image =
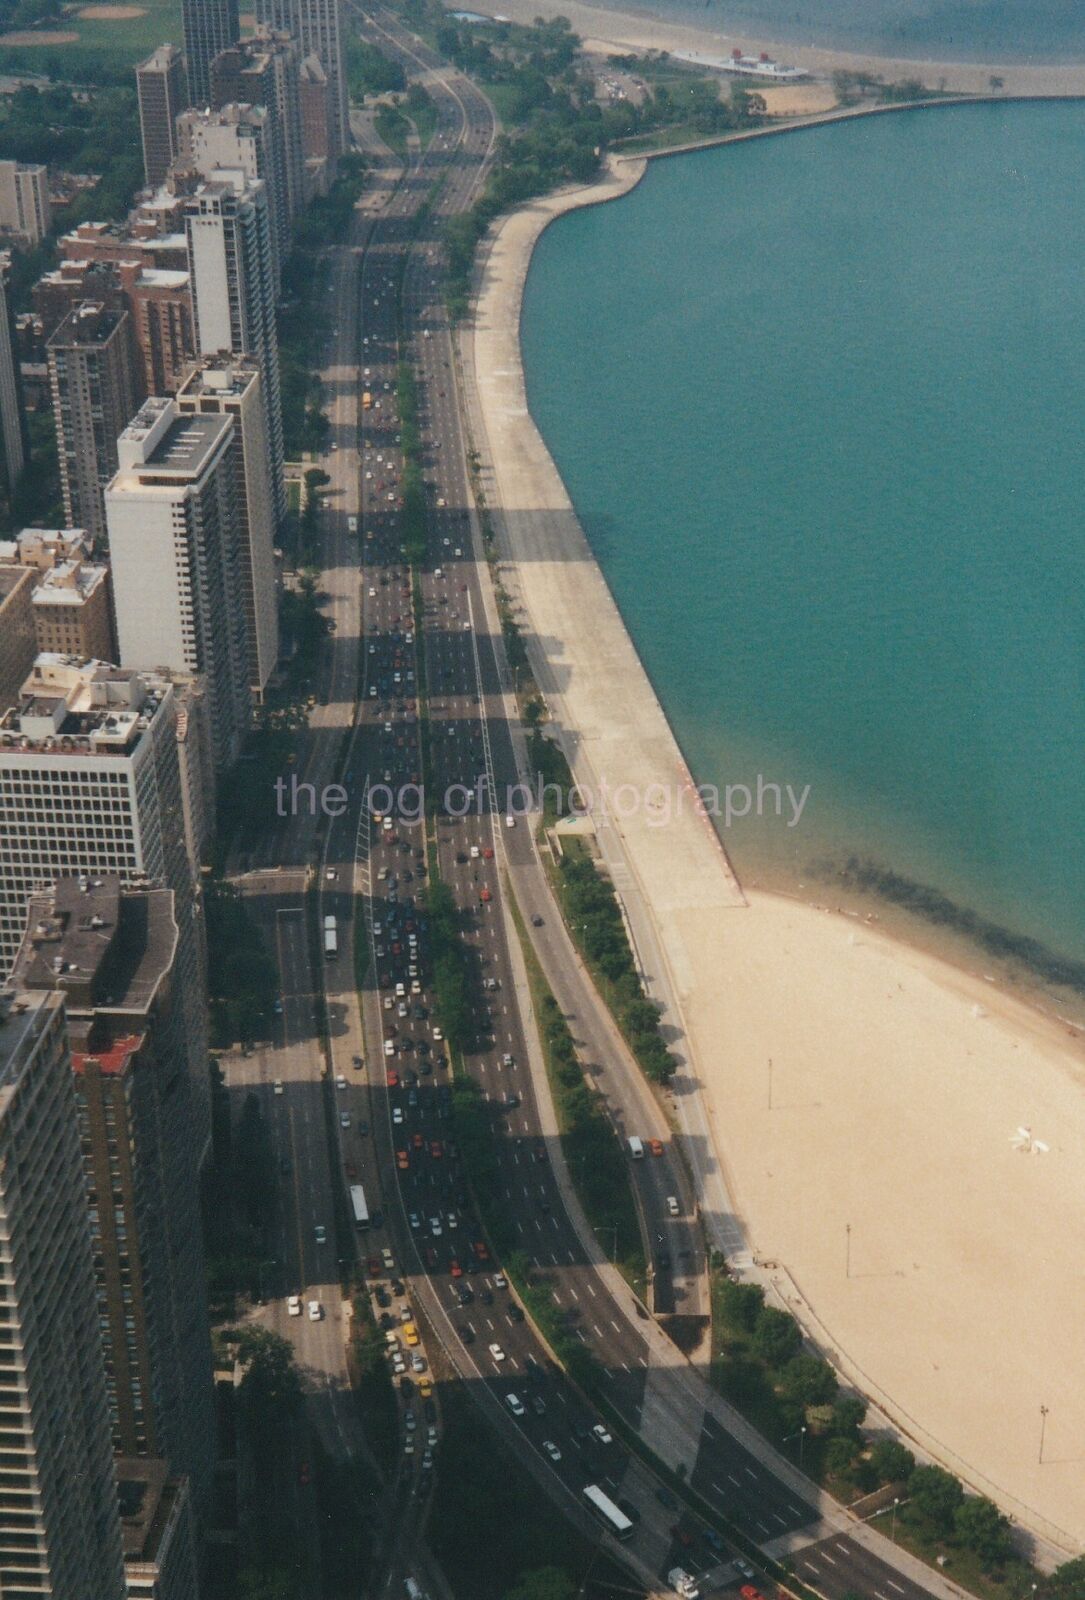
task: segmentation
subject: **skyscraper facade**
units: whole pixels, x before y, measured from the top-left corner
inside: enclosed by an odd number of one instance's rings
[[[28,451],[28,435],[14,329],[7,289],[7,274],[10,263],[10,255],[0,253],[0,456],[9,505],[25,467]]]
[[[197,106],[210,105],[210,65],[216,56],[237,42],[240,36],[240,25],[238,0],[182,0],[182,24],[190,103]]]
[[[188,104],[187,81],[183,57],[176,46],[167,43],[159,46],[136,70],[141,136],[146,184],[156,187],[162,183],[177,152],[176,119]]]
[[[269,473],[276,525],[280,526],[286,512],[283,473],[283,436],[274,287],[269,222],[264,184],[248,180],[242,173],[219,172],[215,180],[203,184],[186,204],[186,225],[198,351],[209,356],[229,353],[253,357],[260,369],[267,430]]]
[[[330,88],[331,154],[333,161],[350,146],[349,103],[346,85],[345,65],[341,48],[341,27],[340,0],[256,0],[255,11],[258,22],[291,35],[297,40],[302,58],[315,54],[323,67]]]
[[[85,528],[96,541],[105,537],[104,489],[117,465],[117,439],[142,400],[142,369],[137,359],[127,310],[87,300],[65,317],[47,342],[47,350],[65,517],[67,525]]]
[[[216,766],[222,771],[236,759],[249,726],[250,696],[242,581],[241,514],[237,501],[240,439],[231,417],[223,413],[182,415],[175,401],[149,399],[119,438],[119,469],[105,492],[120,665],[147,671],[161,665],[179,673],[202,675],[207,684]]]
[[[230,103],[216,110],[189,110],[178,121],[178,135],[182,161],[208,180],[214,180],[219,170],[241,171],[250,182],[262,180],[268,211],[274,293],[278,296],[282,263],[289,248],[290,230],[285,177],[281,169],[281,149],[275,145],[270,114],[262,105]]]
[[[287,223],[289,227],[305,205],[304,156],[302,141],[299,75],[300,51],[293,37],[259,24],[255,36],[226,51],[212,62],[212,104],[217,108],[233,103],[265,107],[269,115],[273,148],[273,175],[286,197]]]
[[[0,1593],[14,1597],[49,1596],[54,1600],[124,1600],[125,1590],[119,1511],[74,1090],[61,994],[51,989],[0,993],[0,1273],[5,1316],[0,1323],[0,1433],[4,1456],[4,1492],[0,1506]]]

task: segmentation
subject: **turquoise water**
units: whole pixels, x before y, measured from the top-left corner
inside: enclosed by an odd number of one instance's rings
[[[1085,760],[1085,205],[1085,106],[968,107],[880,117],[659,162],[623,201],[567,215],[542,237],[529,276],[522,327],[530,403],[697,779],[756,787],[757,776],[812,792],[796,828],[767,813],[728,828],[726,842],[747,878],[803,881],[813,865],[858,853],[1072,957],[1085,957]]]

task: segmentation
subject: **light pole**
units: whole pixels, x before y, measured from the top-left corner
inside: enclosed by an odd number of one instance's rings
[[[899,1497],[895,1497],[892,1504],[891,1523],[891,1541],[895,1543],[895,1525],[897,1509],[899,1505]]]
[[[805,1435],[807,1431],[807,1426],[803,1424],[795,1435],[785,1436],[783,1442],[792,1442],[797,1436],[800,1442],[799,1459],[799,1463],[800,1472],[803,1468]]]
[[[851,1253],[851,1223],[846,1223],[846,1277],[850,1279]]]
[[[1043,1465],[1043,1458],[1046,1424],[1046,1419],[1050,1409],[1045,1405],[1041,1403],[1040,1407],[1041,1423],[1039,1447],[1038,1463]]]

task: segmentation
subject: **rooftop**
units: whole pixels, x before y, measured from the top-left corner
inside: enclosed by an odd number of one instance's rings
[[[84,301],[81,305],[70,312],[58,326],[47,342],[47,348],[79,346],[100,346],[108,342],[127,313],[123,308],[112,308],[95,301]]]
[[[28,567],[14,564],[0,564],[0,607],[5,603],[22,583],[28,580],[32,583],[31,571]]]
[[[142,673],[76,657],[44,652],[37,657],[31,676],[25,681],[19,703],[0,716],[0,761],[33,753],[38,758],[47,755],[64,761],[76,756],[133,756],[171,688],[170,680],[154,673]]]
[[[171,889],[124,888],[117,875],[93,879],[84,876],[60,878],[54,885],[29,897],[26,932],[11,977],[19,989],[58,988],[64,992],[71,1017],[95,1011],[132,1018],[144,1017],[173,961],[177,938]],[[124,1046],[127,1035],[109,1035],[107,1056]],[[91,1039],[81,1055],[98,1054]],[[126,1053],[123,1049],[112,1070],[120,1070]],[[128,1038],[127,1054],[139,1040]]]
[[[86,603],[96,591],[106,583],[107,569],[104,565],[88,565],[77,559],[62,559],[46,572],[33,592],[32,602],[35,607],[63,606],[68,607]]]
[[[115,1462],[122,1529],[124,1557],[127,1564],[156,1562],[162,1553],[162,1545],[180,1494],[184,1492],[180,1481],[170,1477],[167,1463],[160,1458],[116,1456]]]

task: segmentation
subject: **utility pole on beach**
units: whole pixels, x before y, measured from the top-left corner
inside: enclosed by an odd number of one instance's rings
[[[845,1228],[846,1236],[846,1277],[850,1279],[851,1255],[851,1224],[847,1223]]]

